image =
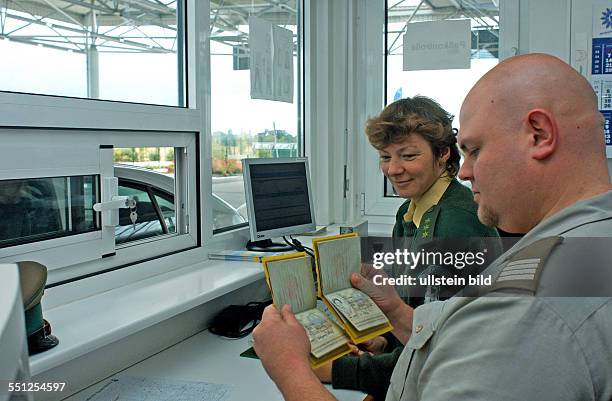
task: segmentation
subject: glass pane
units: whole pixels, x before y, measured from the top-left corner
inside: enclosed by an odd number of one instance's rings
[[[168,228],[169,232],[176,232],[175,209],[175,205],[173,199],[168,197],[167,194],[161,194],[154,190],[154,196],[164,220]]]
[[[156,211],[155,206],[146,190],[126,187],[126,183],[121,183],[118,191],[120,196],[128,196],[136,201],[137,205],[135,209],[138,216],[135,225],[130,219],[131,210],[127,209],[119,209],[119,224],[115,230],[115,240],[116,244],[142,239],[164,234],[163,227]]]
[[[0,181],[0,236],[0,247],[5,247],[93,231],[99,227],[92,208],[97,198],[97,176],[79,176],[74,177],[39,178],[16,180],[8,180]]]
[[[106,1],[101,0],[81,1],[53,0],[49,1],[14,0],[0,3],[1,33],[0,52],[3,56],[0,66],[0,90],[7,91],[159,104],[177,106],[183,106],[183,42],[182,5],[184,1],[154,0],[128,1],[124,0]],[[40,68],[43,59],[45,68]]]
[[[498,1],[486,0],[475,2],[468,7],[455,6],[450,3],[435,8],[436,3],[417,0],[389,0],[387,8],[388,23],[387,28],[386,104],[401,98],[422,95],[433,98],[454,117],[453,126],[459,128],[458,118],[462,102],[470,89],[485,73],[498,64],[499,30],[500,19]],[[441,21],[450,19],[469,19],[471,24],[471,56],[469,69],[452,69],[409,71],[403,71],[403,38],[407,24],[431,21]],[[392,186],[385,183],[385,196],[396,196]]]
[[[254,0],[240,3],[211,2],[211,55],[212,159],[214,212],[213,227],[217,230],[243,223],[247,221],[241,162],[242,158],[267,157],[298,157],[301,131],[299,124],[299,101],[298,94],[300,69],[298,42],[300,29],[297,16],[301,1],[292,0],[280,2]],[[293,99],[292,103],[251,98],[249,31],[249,18],[253,16],[290,31],[293,37]],[[236,118],[238,112],[241,118]]]
[[[175,203],[175,157],[177,153],[173,147],[144,147],[142,148],[114,148],[115,176],[119,181],[119,196],[127,196],[136,201],[135,211],[137,215],[136,224],[132,223],[130,217],[131,209],[119,209],[119,224],[115,229],[115,244],[120,244],[166,234],[177,234],[177,219]]]

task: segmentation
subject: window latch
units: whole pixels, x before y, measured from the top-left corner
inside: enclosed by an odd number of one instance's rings
[[[101,202],[93,204],[93,210],[102,213],[102,225],[106,227],[116,227],[119,223],[119,218],[118,209],[134,209],[136,206],[136,201],[128,196],[118,196],[118,179],[115,177],[105,177],[102,182],[102,191]]]
[[[101,212],[119,209],[126,208],[134,208],[136,205],[136,200],[132,199],[127,196],[113,196],[111,201],[96,203],[93,206],[93,210],[97,212]]]

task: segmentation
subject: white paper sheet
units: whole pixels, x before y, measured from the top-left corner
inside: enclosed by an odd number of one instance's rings
[[[251,88],[251,98],[256,99],[273,100],[293,103],[293,95],[294,91],[293,84],[294,80],[293,57],[293,35],[292,31],[276,26],[265,20],[255,17],[249,17],[250,74]]]
[[[231,385],[189,381],[175,380],[156,378],[122,377],[111,379],[108,383],[97,392],[87,399],[87,401],[225,401],[229,396],[231,389]]]
[[[262,19],[251,17],[249,20],[249,34],[250,66],[251,98],[256,99],[273,100],[272,75],[272,31],[270,23]]]
[[[412,23],[407,24],[405,34],[403,38],[403,70],[408,71],[453,69],[469,69],[471,65],[471,31],[470,19],[435,21]]]

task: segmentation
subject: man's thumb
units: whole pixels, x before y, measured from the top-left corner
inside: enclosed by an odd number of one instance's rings
[[[281,310],[281,315],[283,320],[287,322],[292,322],[296,321],[297,323],[297,320],[294,315],[291,306],[288,304],[284,304]]]

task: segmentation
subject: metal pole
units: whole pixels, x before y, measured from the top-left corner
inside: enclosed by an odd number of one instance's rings
[[[178,0],[177,3],[176,13],[177,21],[177,57],[178,95],[178,107],[186,107],[186,101],[185,90],[186,86],[185,77],[185,41],[186,33],[184,28],[185,26],[184,0]]]
[[[385,50],[389,53],[390,53],[389,49],[392,49],[395,44],[400,37],[403,33],[406,30],[407,26],[416,15],[425,0],[421,0],[420,2],[406,22],[406,23],[400,32],[399,32],[394,40],[390,46]]]
[[[87,97],[94,99],[99,99],[99,58],[97,48],[95,42],[96,36],[91,33],[97,33],[97,22],[95,12],[92,8],[89,15],[89,20],[90,30],[86,34],[86,41],[87,39],[86,48],[87,70]],[[92,4],[95,0],[91,0]]]

